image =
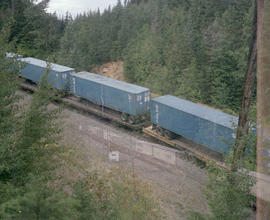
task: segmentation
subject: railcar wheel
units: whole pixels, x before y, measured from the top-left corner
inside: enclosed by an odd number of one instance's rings
[[[144,113],[146,114],[141,115],[140,119],[142,122],[149,121],[150,121],[150,115],[149,117],[148,113]]]
[[[63,98],[67,97],[68,94],[67,90],[55,90],[56,94],[56,96],[60,97],[58,98]]]
[[[163,129],[157,126],[156,129],[157,134],[161,136],[165,136],[164,135]]]
[[[163,135],[164,133],[164,137],[170,140],[174,138],[175,135],[170,131],[166,130],[164,130]]]
[[[136,124],[137,120],[136,116],[130,115],[128,118],[128,122],[131,124]]]
[[[122,113],[121,116],[121,120],[126,122],[127,120],[128,122],[128,114],[124,113]]]

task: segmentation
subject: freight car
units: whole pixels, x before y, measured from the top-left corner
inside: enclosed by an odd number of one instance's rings
[[[30,57],[26,58],[19,58],[18,60],[24,64],[20,74],[21,77],[29,80],[35,83],[39,83],[41,80],[45,72],[49,66],[50,70],[48,77],[48,83],[52,83],[53,81],[53,88],[59,89],[63,89],[68,90],[69,88],[69,80],[70,74],[75,72],[76,71],[72,68],[52,63],[48,63],[42,60],[37,59],[35,58]]]
[[[12,53],[6,53],[6,58],[13,58],[18,59],[19,58],[23,58],[23,56],[18,54]]]
[[[170,95],[166,95],[151,100],[151,121],[154,127],[160,134],[170,138],[174,135],[180,135],[194,142],[202,145],[214,151],[222,153],[229,153],[229,146],[234,142],[235,138],[233,123],[237,125],[238,119],[233,116],[211,108],[175,97]]]
[[[49,64],[50,68],[48,83],[54,82],[53,87],[59,89],[66,89],[77,97],[72,96],[63,99],[63,101],[77,108],[88,109],[89,112],[98,112],[87,105],[83,106],[78,100],[80,98],[86,99],[97,106],[110,110],[97,115],[119,122],[123,120],[124,125],[131,125],[141,121],[149,111],[151,115],[151,122],[155,131],[169,139],[177,135],[190,140],[194,143],[202,145],[216,152],[228,153],[230,145],[234,142],[234,128],[232,124],[237,124],[237,118],[214,109],[198,104],[193,103],[170,95],[151,99],[150,90],[139,86],[87,72],[75,73],[74,69],[56,64]],[[17,59],[26,64],[22,70],[20,76],[38,84],[47,67],[47,62],[33,58],[23,58],[17,57]],[[109,115],[115,113],[118,115],[116,118]]]
[[[87,72],[80,72],[71,74],[70,83],[70,91],[74,94],[90,101],[96,104],[115,110],[120,113],[123,121],[127,121],[131,124],[134,124],[143,120],[144,117],[150,109],[150,90],[146,88],[128,83],[116,80],[110,78],[95,74]]]

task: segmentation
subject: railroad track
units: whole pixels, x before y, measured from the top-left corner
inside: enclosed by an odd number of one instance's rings
[[[85,102],[81,102],[79,97],[77,97],[73,95],[70,95],[67,97],[57,99],[57,102],[60,102],[65,104],[71,107],[84,112],[96,115],[97,116],[108,120],[113,121],[120,125],[137,131],[150,124],[148,123],[150,122],[146,122],[135,124],[131,124],[122,120],[121,118],[121,114],[118,112],[113,110],[90,102],[91,101]],[[35,85],[28,84],[22,81],[21,85],[20,85],[22,89],[27,90],[33,92],[35,92],[37,88]]]
[[[170,140],[160,135],[152,129],[149,122],[142,123],[133,125],[128,123],[121,120],[121,115],[114,111],[110,109],[97,105],[93,103],[82,103],[78,97],[74,96],[68,96],[70,97],[61,98],[56,101],[61,102],[75,109],[95,115],[101,118],[104,118],[117,123],[118,124],[133,130],[142,130],[146,134],[174,148],[180,150],[186,150],[198,159],[202,161],[207,163],[213,161],[221,168],[228,170],[231,169],[229,165],[224,162],[220,156],[220,154],[215,152],[208,149],[206,150],[203,146],[195,147],[190,144],[183,138],[178,138]],[[264,187],[263,188],[264,193],[260,195],[260,198],[266,201],[270,202],[270,187],[269,189],[270,181],[270,177],[265,175],[254,172],[249,172],[249,176],[253,177],[258,181],[260,181],[260,187]],[[37,88],[35,85],[31,85],[24,82],[22,82],[20,86],[24,90],[35,92]],[[257,185],[255,185],[252,190],[252,194],[256,196],[257,189]],[[238,172],[245,172],[245,170],[241,170]]]

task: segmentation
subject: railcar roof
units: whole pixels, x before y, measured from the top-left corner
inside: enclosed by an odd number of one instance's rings
[[[238,120],[235,116],[228,114],[225,113],[219,110],[213,109],[200,104],[197,104],[183,99],[170,95],[165,95],[167,96],[157,97],[159,98],[154,98],[153,101],[166,105],[184,112],[194,115],[198,117],[215,123],[223,126],[234,129],[232,125],[234,122],[237,126]]]
[[[6,58],[21,58],[24,56],[21,55],[9,52],[7,53],[6,54]]]
[[[74,71],[74,69],[69,67],[64,66],[57,64],[51,63],[38,59],[30,57],[26,57],[28,58],[20,58],[19,60],[23,62],[24,62],[37,66],[44,68],[47,68],[48,65],[46,64],[50,64],[50,68],[54,71],[59,72],[63,72]]]
[[[113,79],[107,77],[92,73],[86,72],[78,72],[80,73],[75,73],[71,74],[71,75],[88,80],[98,83],[99,83],[115,88],[125,91],[130,93],[137,94],[144,92],[149,91],[149,89],[139,86],[125,82]]]

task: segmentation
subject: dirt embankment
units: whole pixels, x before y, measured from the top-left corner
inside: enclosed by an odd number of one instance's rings
[[[100,66],[93,69],[92,72],[96,73],[97,74],[118,80],[122,81],[126,81],[125,76],[124,78],[123,61],[118,61],[116,62],[112,62],[106,63]]]
[[[97,74],[111,78],[122,81],[127,81],[127,80],[124,76],[123,61],[118,61],[116,62],[112,62],[106,63],[100,66],[93,69],[92,72]],[[159,94],[151,93],[152,98],[158,97],[160,96]]]

